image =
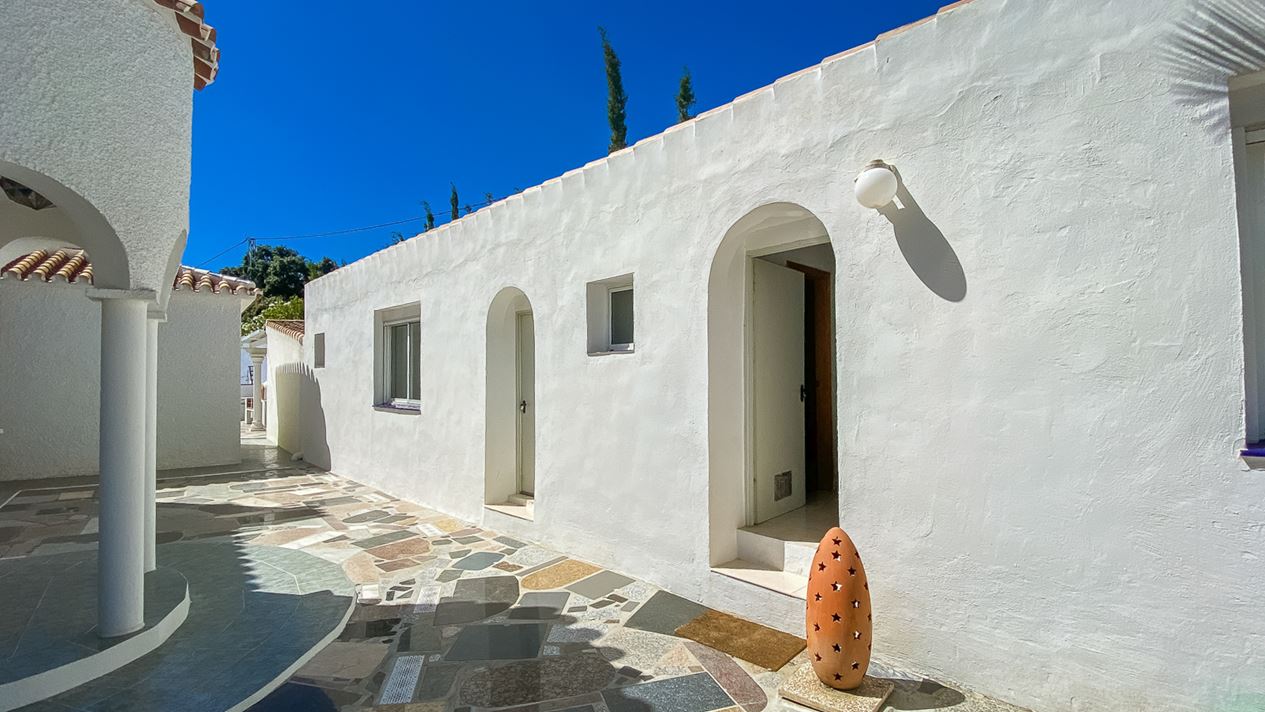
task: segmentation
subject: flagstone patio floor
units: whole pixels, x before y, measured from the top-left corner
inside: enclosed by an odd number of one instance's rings
[[[226,543],[297,550],[336,564],[359,589],[359,600],[343,633],[253,708],[254,712],[396,710],[403,712],[476,712],[510,708],[516,712],[751,712],[804,709],[776,696],[782,678],[806,663],[801,641],[750,622],[750,639],[773,641],[759,650],[722,652],[676,635],[677,629],[714,611],[625,575],[473,525],[297,461],[254,437],[243,441],[243,465],[163,473],[159,485],[158,542]],[[0,492],[0,559],[92,550],[96,545],[96,487],[88,480],[28,484],[19,492]],[[1018,708],[875,664],[870,674],[895,679],[897,687],[884,710],[1006,711]],[[772,670],[737,655],[780,667]]]

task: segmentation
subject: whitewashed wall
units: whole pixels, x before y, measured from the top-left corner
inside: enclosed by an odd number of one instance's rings
[[[266,374],[265,421],[267,438],[281,448],[291,453],[301,453],[299,409],[302,390],[301,383],[303,359],[303,346],[299,340],[270,326],[266,326],[267,349],[268,357],[264,360],[263,368]]]
[[[23,234],[0,222],[0,247],[15,237],[55,237],[90,250],[98,287],[168,290],[184,241],[188,220],[193,69],[189,38],[178,30],[173,14],[150,0],[46,1],[0,0],[0,172],[41,192],[72,217],[74,234]]]
[[[93,474],[97,473],[100,357],[100,305],[86,298],[83,285],[21,283],[8,279],[0,280],[0,424],[0,481]],[[240,462],[237,377],[241,301],[230,296],[173,292],[168,307],[168,321],[159,327],[157,464],[160,469],[224,464]]]
[[[304,450],[310,461],[466,519],[483,520],[485,323],[491,298],[506,285],[520,288],[534,307],[537,351],[537,498],[535,522],[486,521],[742,615],[798,631],[803,605],[710,573],[709,510],[742,494],[709,492],[707,279],[720,239],[748,211],[779,200],[802,205],[823,221],[836,252],[841,520],[865,556],[875,606],[875,655],[1040,710],[1236,709],[1265,691],[1265,474],[1246,471],[1236,455],[1243,436],[1243,351],[1233,168],[1224,92],[1191,95],[1180,90],[1201,62],[1175,39],[1187,2],[975,0],[876,44],[833,58],[634,147],[325,276],[307,286],[307,333],[327,332],[327,357],[305,402]],[[415,416],[373,410],[373,310],[421,300],[423,411]],[[632,272],[636,282],[637,352],[594,359],[585,354],[585,283]],[[850,195],[852,178],[868,160],[893,161],[921,211],[888,218],[859,207]]]

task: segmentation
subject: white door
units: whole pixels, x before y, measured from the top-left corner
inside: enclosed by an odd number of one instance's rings
[[[535,410],[534,387],[534,321],[530,311],[517,314],[517,379],[517,417],[516,438],[518,491],[523,494],[534,495],[535,484],[534,469],[535,458],[534,441],[534,416]]]
[[[753,388],[754,522],[758,523],[803,506],[805,502],[805,466],[804,345],[805,293],[804,274],[760,259],[753,259],[753,340]]]

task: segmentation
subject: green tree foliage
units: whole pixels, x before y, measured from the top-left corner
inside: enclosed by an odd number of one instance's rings
[[[457,220],[459,216],[459,200],[457,191],[454,184],[449,183],[451,187],[450,198],[451,220]]]
[[[397,231],[393,231],[391,234],[391,244],[394,245],[399,244],[405,242],[407,238],[401,233]]]
[[[275,319],[284,320],[302,320],[304,316],[304,301],[302,297],[294,297],[287,299],[279,297],[262,297],[250,305],[242,314],[241,334],[244,336],[263,328],[266,321]]]
[[[493,194],[489,192],[485,192],[484,196],[486,204],[491,205],[494,201],[495,203]]]
[[[428,201],[422,201],[422,206],[424,210],[424,216],[425,222],[423,231],[429,231],[435,227],[435,217]]]
[[[611,133],[609,152],[613,153],[626,147],[627,130],[626,125],[626,108],[627,98],[622,84],[621,67],[620,61],[608,39],[605,29],[599,27],[603,50],[608,89],[608,117]]]
[[[263,292],[264,296],[274,296],[288,298],[302,295],[304,285],[309,279],[309,262],[293,249],[282,246],[254,245],[246,253],[240,266],[223,268],[222,273],[252,280]]]
[[[694,117],[690,110],[696,102],[696,99],[692,87],[692,79],[690,71],[688,67],[684,67],[676,99],[676,103],[678,111],[678,123],[684,122],[689,120]]]
[[[303,319],[303,288],[307,282],[334,271],[340,266],[328,256],[315,262],[309,261],[293,249],[283,246],[253,245],[244,256],[241,266],[222,268],[222,274],[250,279],[264,293],[242,312],[242,334],[248,334],[262,327],[264,321],[268,319]]]
[[[307,262],[308,276],[308,281],[312,281],[333,271],[338,268],[338,264],[329,257],[324,257],[318,262]]]

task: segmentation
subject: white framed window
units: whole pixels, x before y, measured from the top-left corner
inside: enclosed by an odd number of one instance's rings
[[[385,323],[383,336],[384,352],[386,356],[383,360],[385,371],[382,379],[386,387],[386,402],[392,406],[414,408],[420,407],[420,358],[418,349],[420,338],[420,320],[409,320]]]
[[[590,356],[633,352],[635,331],[635,295],[632,273],[591,282],[586,285],[588,333],[587,350]]]
[[[607,343],[610,351],[631,351],[634,346],[634,298],[633,286],[612,287],[608,290],[607,297],[608,316],[607,323]]]
[[[420,411],[421,360],[420,355],[420,309],[417,303],[375,311],[375,407],[414,412]]]

